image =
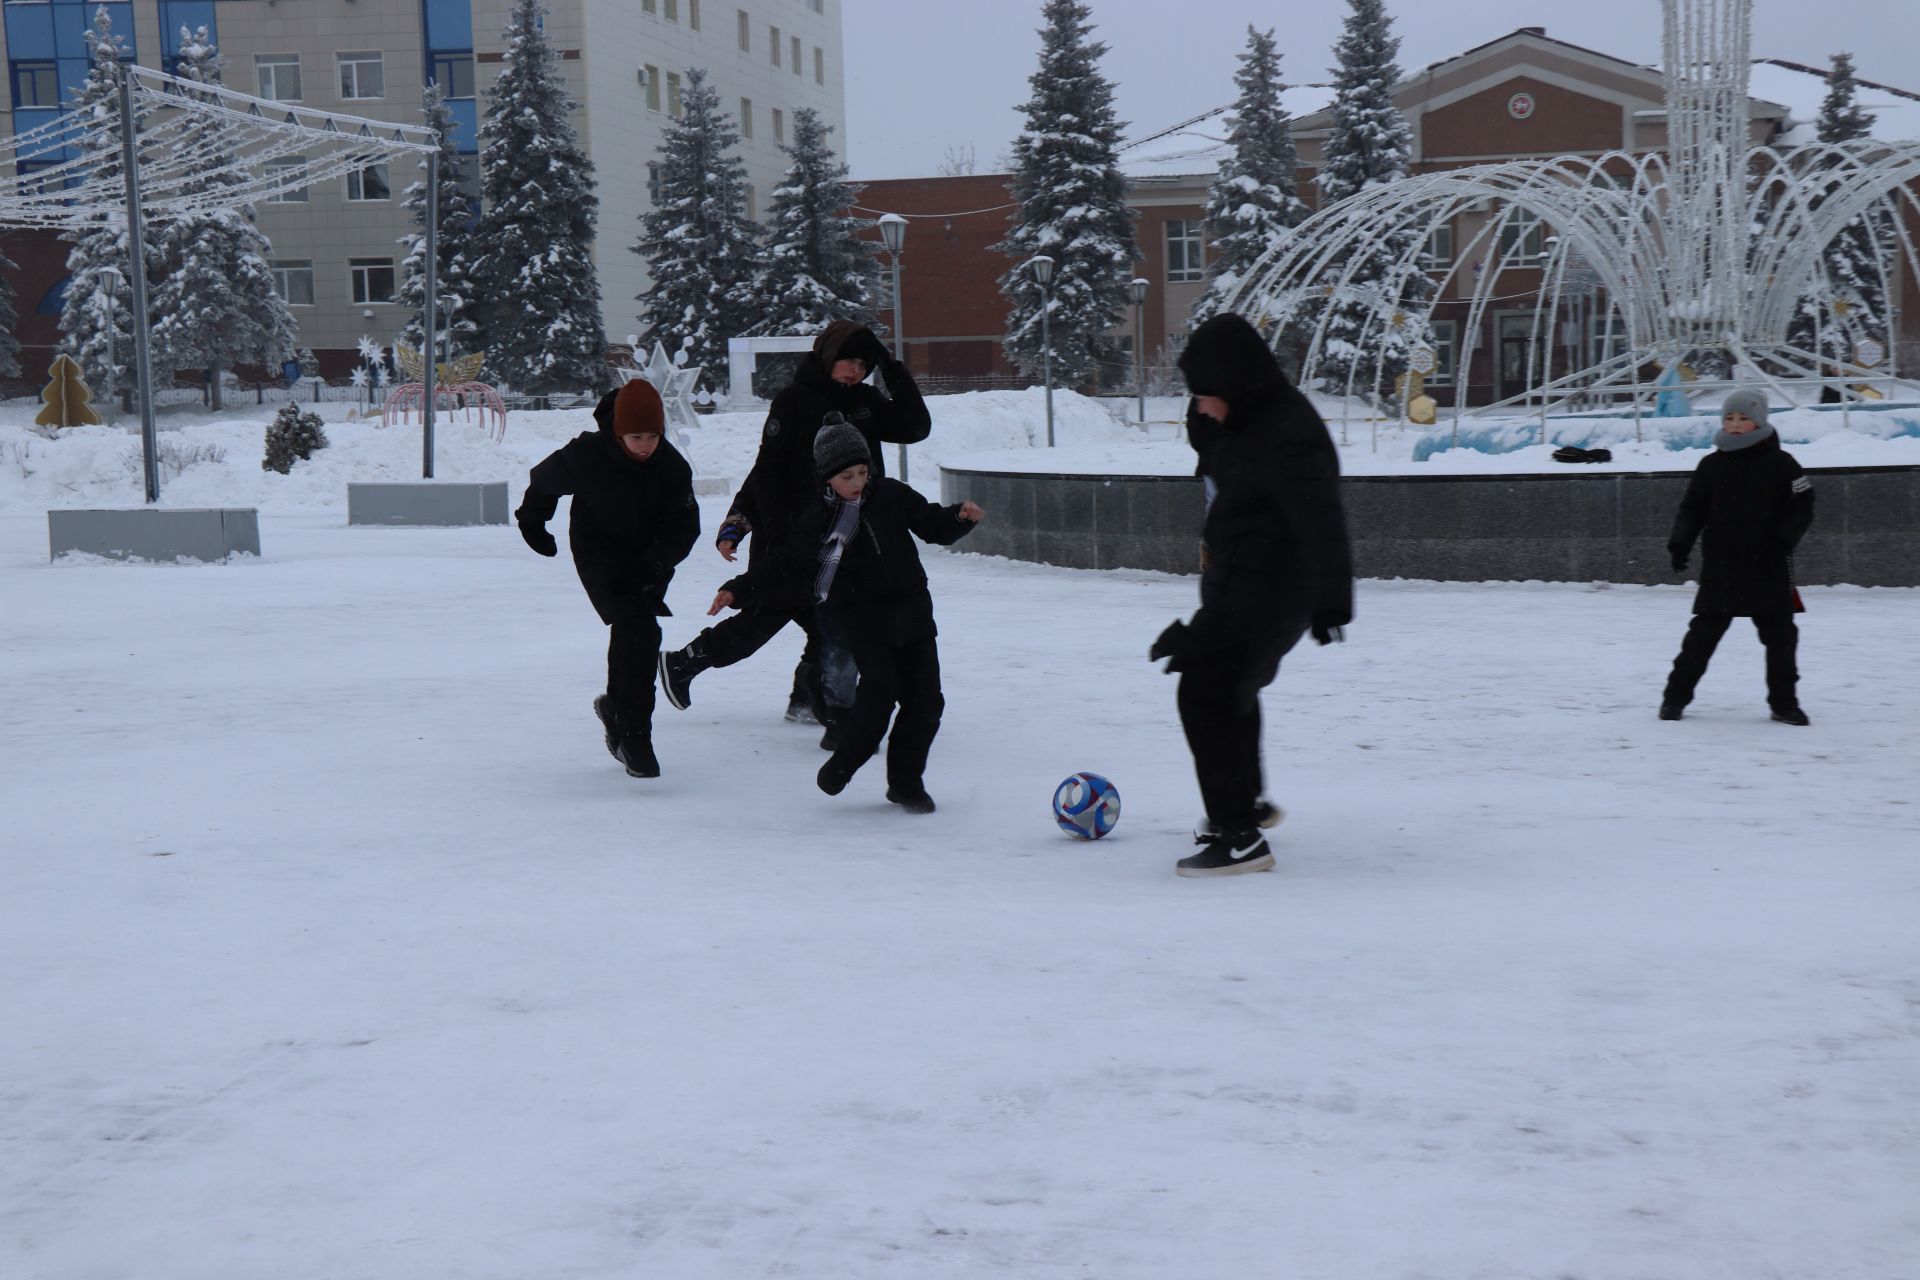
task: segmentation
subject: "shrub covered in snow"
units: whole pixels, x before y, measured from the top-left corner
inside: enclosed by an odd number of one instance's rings
[[[265,455],[261,468],[288,474],[294,461],[308,459],[314,451],[327,447],[328,443],[321,418],[312,412],[303,412],[294,402],[283,406],[267,429],[265,437]]]

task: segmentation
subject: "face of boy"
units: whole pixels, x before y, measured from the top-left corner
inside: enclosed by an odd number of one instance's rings
[[[1741,435],[1749,433],[1757,429],[1758,425],[1755,421],[1745,415],[1736,412],[1724,414],[1723,419],[1723,428],[1728,434]]]
[[[838,497],[844,500],[851,500],[859,497],[868,485],[870,472],[868,464],[857,464],[829,477],[829,485]]]
[[[626,434],[618,437],[623,450],[636,461],[646,461],[655,451],[661,438],[658,434]]]
[[[835,362],[830,372],[831,379],[843,385],[852,386],[864,380],[868,372],[865,361],[855,358],[842,358]]]
[[[1195,407],[1198,413],[1223,424],[1229,413],[1228,403],[1220,397],[1202,395],[1194,397]]]

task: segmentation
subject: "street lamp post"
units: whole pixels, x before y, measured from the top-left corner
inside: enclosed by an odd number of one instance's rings
[[[1144,347],[1144,306],[1150,286],[1149,279],[1135,277],[1130,283],[1129,290],[1136,314],[1135,348],[1136,360],[1136,388],[1138,400],[1138,418],[1144,429],[1145,420]]]
[[[112,404],[113,422],[117,425],[119,413],[117,384],[117,301],[120,288],[124,281],[124,274],[117,268],[110,265],[100,268],[97,274],[106,287],[108,303],[107,312],[107,330],[109,365],[109,386],[105,389],[108,401]]]
[[[1054,447],[1055,439],[1051,373],[1050,314],[1050,287],[1054,272],[1055,262],[1051,256],[1042,254],[1031,257],[1029,263],[1033,276],[1043,291],[1042,311],[1043,381],[1045,391],[1047,442],[1049,448]]]
[[[893,330],[895,359],[904,363],[904,336],[902,324],[901,261],[908,220],[900,215],[888,212],[877,220],[881,236],[891,261],[893,305]],[[899,478],[904,483],[909,480],[908,457],[908,446],[903,442],[899,447]]]

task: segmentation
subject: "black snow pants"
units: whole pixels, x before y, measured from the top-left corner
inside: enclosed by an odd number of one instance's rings
[[[1255,828],[1264,783],[1260,748],[1262,724],[1258,691],[1273,679],[1280,661],[1304,633],[1298,630],[1258,646],[1243,644],[1182,660],[1176,701],[1194,765],[1208,820],[1223,832]]]
[[[635,739],[650,743],[651,721],[655,703],[655,676],[663,634],[657,617],[636,612],[611,623],[608,656],[607,695],[623,742]]]
[[[1769,707],[1776,711],[1797,708],[1797,627],[1790,612],[1756,615],[1751,619],[1765,650],[1765,672]],[[1736,616],[1725,612],[1706,612],[1694,614],[1662,695],[1663,701],[1686,706],[1693,698],[1695,687],[1704,674],[1719,643]]]
[[[887,740],[887,783],[891,789],[919,790],[932,742],[938,731],[944,710],[936,639],[931,637],[894,646],[855,640],[852,647],[858,674],[857,690],[837,747],[828,763],[848,778],[876,753],[884,736]]]

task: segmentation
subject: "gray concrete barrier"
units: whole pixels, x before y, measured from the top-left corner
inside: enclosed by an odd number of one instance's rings
[[[350,483],[348,487],[348,521],[349,525],[434,526],[505,525],[508,521],[508,486],[506,482],[419,482]]]
[[[1665,545],[1688,473],[1571,473],[1567,474],[1382,476],[1345,477],[1342,484],[1357,573],[1362,577],[1471,581],[1545,580],[1674,583]],[[1062,566],[1195,572],[1204,500],[1200,483],[1191,477],[1072,475],[942,468],[942,501],[973,500],[990,516],[958,549]],[[1804,584],[1920,586],[1920,466],[1815,469],[1816,521],[1795,558],[1796,579]]]
[[[236,554],[260,555],[257,509],[198,509],[145,507],[121,509],[52,510],[48,512],[50,560],[78,552],[115,559],[169,563],[185,560],[221,563]]]

